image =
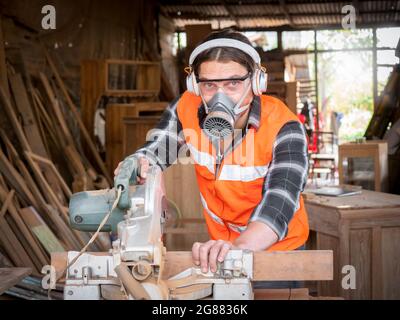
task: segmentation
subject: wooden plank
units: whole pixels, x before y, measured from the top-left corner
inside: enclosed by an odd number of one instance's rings
[[[6,97],[10,100],[10,94],[8,85],[8,81],[6,69],[6,57],[4,45],[5,44],[3,32],[3,20],[1,14],[0,16],[0,70],[2,70],[2,72],[0,72],[0,87],[4,88],[4,92]]]
[[[32,269],[30,268],[0,268],[0,295],[2,294],[8,289],[19,283],[22,279],[26,277],[32,273]]]
[[[31,148],[27,140],[21,125],[20,124],[13,108],[10,101],[7,97],[6,91],[5,90],[3,86],[0,86],[0,99],[2,102],[3,107],[4,107],[12,125],[14,129],[21,146],[23,150],[31,151]]]
[[[69,224],[69,217],[68,212],[65,211],[65,207],[61,204],[59,200],[44,177],[39,167],[32,157],[32,153],[28,152],[25,152],[25,155],[33,170],[35,175],[40,183],[42,190],[50,204],[53,204],[61,215],[67,225]],[[84,234],[80,233],[76,230],[71,230],[75,237],[72,238],[78,247],[86,245],[85,239],[84,238]]]
[[[25,222],[32,231],[33,233],[49,254],[53,252],[61,252],[65,251],[62,245],[40,216],[33,207],[28,207],[20,210],[20,213]]]
[[[4,249],[10,258],[16,266],[25,267],[29,267],[33,270],[37,270],[34,264],[28,255],[24,247],[20,243],[18,239],[15,235],[5,219],[0,217],[0,230],[1,234],[0,241],[2,241]]]
[[[298,251],[266,252],[256,252],[254,256],[254,277],[255,281],[268,280],[280,280],[284,281],[288,280],[301,281],[324,280],[333,280],[333,253],[329,250],[300,250]]]
[[[48,258],[42,254],[42,252],[38,246],[30,231],[27,227],[24,220],[22,219],[13,203],[9,201],[7,209],[17,226],[20,231],[27,241],[31,250],[36,256],[38,260],[42,265],[42,266],[48,264]],[[0,199],[5,205],[10,194],[7,195],[6,191],[0,187]]]
[[[5,218],[10,228],[17,239],[18,239],[19,243],[25,251],[27,256],[32,262],[35,266],[34,271],[37,274],[42,269],[43,265],[38,258],[35,253],[31,248],[31,246],[26,239],[23,234],[19,229],[17,225],[10,215],[7,215]],[[40,245],[36,239],[34,238],[35,243],[38,247]],[[45,264],[48,265],[47,261]]]
[[[41,209],[41,213],[48,213],[46,206],[44,205],[45,201],[36,183],[33,179],[30,173],[23,162],[21,160],[16,150],[2,130],[0,130],[0,135],[4,142],[7,146],[11,155],[14,159],[16,166],[21,174],[26,183],[27,186],[31,191],[39,206],[35,208]],[[51,215],[47,215],[45,218],[47,222],[53,222]]]
[[[68,148],[66,155],[68,159],[68,163],[73,171],[73,175],[79,175],[85,177],[88,181],[86,170],[84,166],[77,150],[77,146],[71,132],[65,119],[60,108],[59,103],[53,90],[46,76],[42,72],[39,75],[42,82],[43,86],[50,101],[50,105],[57,120],[60,129],[58,135],[62,137],[62,141],[66,141],[66,148]],[[92,187],[92,184],[89,185]]]
[[[23,178],[12,165],[4,154],[0,148],[0,171],[4,176],[11,186],[17,191],[19,195],[25,202],[33,205],[36,207],[38,207],[37,201],[29,189],[25,182]]]
[[[7,195],[5,199],[3,202],[0,212],[0,218],[3,218],[8,209],[11,202],[15,193],[14,189],[13,191],[12,189]]]
[[[25,156],[33,171],[37,179],[40,184],[40,187],[48,202],[48,203],[52,204],[59,209],[60,213],[63,213],[62,205],[56,194],[55,194],[45,178],[40,168],[36,162],[34,160],[31,152],[25,152]],[[68,224],[68,216],[63,215],[63,217]]]
[[[40,72],[39,75],[47,95],[50,102],[50,106],[51,106],[62,133],[64,138],[65,139],[66,139],[68,144],[70,145],[74,145],[74,139],[73,139],[65,119],[62,114],[61,110],[60,109],[59,103],[53,90],[52,89],[50,84],[47,78],[44,74]]]
[[[75,249],[79,248],[81,244],[78,243],[72,234],[65,221],[60,217],[59,213],[54,212],[49,209],[41,193],[37,188],[26,169],[21,162],[20,169],[23,169],[28,178],[26,182],[31,183],[31,189],[28,188],[24,181],[19,174],[14,168],[10,167],[9,169],[17,177],[16,181],[22,185],[17,184],[17,189],[19,186],[22,191],[22,197],[25,193],[30,196],[28,201],[26,201],[27,205],[33,204],[35,208],[40,208],[46,212],[48,216],[52,219],[53,223],[57,226],[59,232],[59,236],[63,238],[69,246],[70,249],[76,248]],[[47,183],[43,175],[37,165],[33,160],[29,158],[30,159],[32,168],[39,181],[44,183],[40,185],[45,189],[42,189],[44,195],[48,195],[49,189],[51,193],[52,192],[51,188]],[[7,164],[7,160],[0,150],[0,172],[2,169],[2,163]],[[59,204],[60,212],[64,212],[61,204]],[[53,192],[52,194],[54,198],[49,199],[56,199],[57,203],[59,203]],[[30,189],[35,193],[35,196],[32,195]]]
[[[37,90],[34,90],[33,93],[34,102],[35,102],[40,115],[43,121],[44,125],[53,141],[55,144],[60,143],[62,140],[61,134],[59,130],[57,130],[54,126],[54,121],[51,120],[50,116],[44,106],[42,101],[39,96]]]
[[[29,154],[32,159],[37,161],[48,166],[55,176],[68,199],[72,196],[72,193],[70,189],[67,185],[55,166],[53,162],[48,159],[47,159],[36,154],[30,153]]]
[[[23,121],[23,126],[26,137],[32,149],[32,151],[42,156],[47,156],[47,153],[41,138],[34,115],[32,110],[24,83],[21,74],[15,74],[10,77],[10,81],[11,87],[18,110],[22,117]]]
[[[291,281],[333,280],[333,255],[332,251],[310,250],[302,251],[268,252],[254,252],[253,281]],[[167,252],[163,278],[166,279],[188,268],[193,267],[192,256],[191,252],[172,252]]]
[[[60,88],[67,102],[67,104],[74,115],[78,124],[80,131],[96,161],[96,163],[101,171],[107,179],[110,184],[112,184],[112,180],[106,167],[97,150],[95,145],[92,140],[86,128],[83,123],[79,112],[77,108],[70,97],[62,80],[47,50],[43,47],[44,53],[45,51],[46,58],[55,77],[58,85]]]

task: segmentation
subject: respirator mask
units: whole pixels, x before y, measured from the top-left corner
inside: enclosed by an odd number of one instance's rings
[[[203,123],[203,129],[207,136],[213,139],[223,138],[230,135],[234,132],[234,126],[240,115],[248,109],[250,105],[240,106],[248,94],[252,84],[248,84],[239,101],[236,103],[227,95],[223,92],[217,91],[208,103],[206,103],[201,93],[200,95],[203,101],[207,115]]]

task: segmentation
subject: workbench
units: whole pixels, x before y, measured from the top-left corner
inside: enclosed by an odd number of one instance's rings
[[[332,251],[318,251],[296,250],[294,251],[270,252],[254,252],[253,269],[252,281],[317,281],[323,280],[330,281],[333,275]],[[193,267],[192,254],[190,251],[167,251],[164,257],[164,264],[161,280],[166,281],[177,274],[189,268]],[[285,288],[281,289],[254,289],[254,298],[257,300],[307,300],[316,298],[310,296],[308,288],[294,288],[292,289]],[[101,289],[104,298],[111,300],[126,300],[126,296],[122,294],[119,285],[106,285]],[[67,252],[51,253],[52,266],[59,275],[67,264]],[[182,288],[187,291],[187,299],[194,299],[191,295],[194,291],[199,290],[199,286],[210,286],[210,284],[198,284],[193,287]],[[97,256],[106,256],[111,254],[104,252],[91,253]],[[58,281],[64,282],[65,278],[63,277]]]
[[[362,194],[343,197],[316,196],[310,193],[304,192],[305,204],[308,215],[311,233],[307,245],[307,249],[328,250],[334,250],[334,281],[322,281],[317,284],[317,292],[319,296],[340,296],[346,299],[400,299],[400,196],[396,195],[366,190],[362,190]],[[347,265],[353,265],[356,271],[356,289],[343,290],[341,283],[343,278],[348,272],[342,273],[342,268]]]

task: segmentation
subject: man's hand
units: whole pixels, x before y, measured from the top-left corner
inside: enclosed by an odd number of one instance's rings
[[[227,254],[230,249],[245,249],[253,251],[264,251],[278,241],[278,236],[269,226],[261,222],[254,221],[248,224],[247,229],[232,243],[228,241],[220,240],[213,240],[203,243],[197,242],[193,244],[192,251],[192,256],[194,264],[200,267],[202,272],[206,273],[210,268],[211,272],[217,272],[217,262],[223,262]]]
[[[210,269],[212,273],[217,271],[217,262],[222,262],[225,258],[228,252],[233,246],[231,242],[222,240],[210,240],[210,241],[203,243],[198,242],[194,243],[192,249],[192,253],[193,261],[195,265],[200,266],[202,272],[205,273]]]
[[[147,172],[149,169],[149,162],[147,158],[143,157],[140,157],[138,163],[139,161],[139,175],[137,178],[138,183],[140,184],[144,184],[146,180],[147,176]],[[116,176],[119,174],[120,168],[123,162],[124,161],[120,162],[114,172],[114,176]]]

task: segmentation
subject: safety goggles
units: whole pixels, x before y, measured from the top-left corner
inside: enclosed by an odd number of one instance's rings
[[[233,95],[244,92],[245,88],[245,81],[252,75],[249,73],[244,76],[235,78],[215,79],[204,79],[196,78],[198,84],[201,91],[203,95],[214,95],[220,87],[227,95]]]

